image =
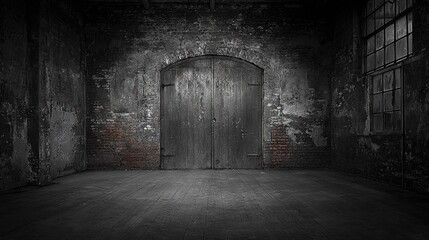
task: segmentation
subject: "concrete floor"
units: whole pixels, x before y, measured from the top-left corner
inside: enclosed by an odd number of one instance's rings
[[[36,187],[26,187],[0,195],[0,239],[263,239],[429,239],[429,200],[428,196],[380,191],[371,186],[358,184],[352,178],[326,171],[292,171],[222,170],[216,171],[206,170],[196,171],[115,171],[87,172],[58,179],[56,184],[40,188]]]

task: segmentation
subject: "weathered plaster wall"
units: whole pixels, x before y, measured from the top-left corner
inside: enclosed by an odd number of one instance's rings
[[[402,165],[402,133],[392,134],[371,134],[370,130],[369,109],[369,91],[368,80],[362,73],[361,47],[363,46],[360,31],[361,18],[360,13],[361,5],[355,0],[353,4],[337,1],[335,12],[340,13],[331,21],[334,31],[332,32],[333,46],[332,101],[332,119],[331,123],[332,147],[332,167],[339,170],[357,174],[380,181],[398,185],[402,184],[402,171],[406,172],[404,178],[405,188],[427,192],[429,186],[428,131],[429,117],[428,73],[429,69],[427,52],[428,40],[428,0],[416,1],[414,19],[414,42],[413,57],[404,62],[405,96],[404,108],[405,112],[405,154],[404,165]]]
[[[1,1],[0,5],[1,19],[0,57],[1,61],[0,83],[1,99],[0,114],[1,128],[0,142],[1,148],[0,171],[0,190],[16,187],[27,183],[38,184],[47,184],[54,178],[72,172],[86,169],[85,148],[85,85],[83,76],[81,52],[82,37],[82,22],[80,6],[70,1],[43,1]]]
[[[40,125],[40,153],[41,177],[53,178],[81,170],[86,169],[85,154],[85,86],[82,67],[81,51],[83,27],[80,5],[72,1],[47,1],[42,1],[40,31],[40,81],[39,85]]]
[[[1,1],[0,4],[0,103],[0,190],[15,187],[26,183],[29,165],[27,160],[30,154],[30,147],[27,140],[27,129],[28,121],[27,117],[28,101],[28,85],[26,79],[26,61],[27,43],[26,6],[22,1]]]
[[[268,167],[325,167],[328,160],[329,152],[329,82],[328,73],[329,55],[324,51],[326,42],[325,29],[325,21],[312,11],[318,8],[286,8],[282,5],[257,4],[251,5],[216,5],[216,9],[212,12],[207,5],[193,4],[153,4],[150,9],[145,9],[142,5],[112,4],[94,4],[87,7],[85,34],[87,45],[87,109],[88,113],[87,134],[87,145],[88,163],[91,168],[142,168],[153,169],[159,167],[159,157],[160,69],[181,59],[209,54],[224,55],[240,58],[255,64],[264,69],[263,128],[264,165]]]
[[[415,30],[415,36],[413,42],[413,52],[415,52],[415,56],[405,67],[405,77],[406,81],[404,90],[405,101],[404,106],[406,118],[405,119],[406,128],[405,155],[405,183],[407,188],[425,192],[429,192],[429,0],[417,0],[414,12],[414,20],[413,27]]]

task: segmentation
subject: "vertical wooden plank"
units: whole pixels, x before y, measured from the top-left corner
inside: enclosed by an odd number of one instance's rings
[[[241,61],[220,57],[216,57],[214,61],[214,80],[215,84],[214,93],[214,116],[217,120],[214,126],[214,168],[261,168],[262,155],[261,136],[262,123],[261,120],[262,102],[261,98],[262,92],[262,70],[257,67]]]
[[[234,82],[233,72],[234,62],[216,58],[214,60],[214,80],[215,84],[214,93],[214,118],[217,120],[214,124],[214,151],[213,155],[214,159],[214,168],[220,169],[227,168],[234,168],[230,161],[234,161],[232,152],[240,143],[233,140],[236,131],[233,120],[234,114],[234,103],[233,98],[234,96],[232,91]]]
[[[161,168],[167,169],[210,168],[211,156],[211,117],[210,110],[212,102],[212,75],[211,60],[208,58],[198,58],[184,61],[183,61],[163,72],[163,81],[161,89],[162,93],[161,107],[164,114],[161,125],[161,146],[162,150],[161,157]]]
[[[243,110],[244,108],[243,117],[243,129],[242,136],[246,154],[246,158],[242,163],[241,168],[260,168],[262,165],[262,70],[257,68],[249,68],[247,67],[242,69],[242,84]]]
[[[175,149],[171,149],[173,136],[165,133],[171,133],[172,123],[172,118],[174,109],[172,107],[172,89],[169,85],[174,84],[175,70],[173,67],[163,72],[161,79],[161,85],[160,89],[161,93],[161,127],[160,125],[161,131],[161,168],[164,168],[164,164],[169,160],[164,157],[171,156]]]

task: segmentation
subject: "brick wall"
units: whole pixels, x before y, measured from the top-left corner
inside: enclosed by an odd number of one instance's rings
[[[172,63],[185,58],[210,54],[229,56],[246,60],[264,69],[263,129],[264,165],[268,167],[281,167],[294,168],[327,166],[329,151],[329,67],[330,62],[326,47],[325,20],[316,14],[316,8],[298,8],[266,4],[226,5],[218,4],[213,12],[208,6],[199,4],[153,4],[149,10],[138,4],[97,4],[87,5],[85,31],[87,47],[87,147],[88,163],[91,168],[133,168],[154,169],[159,167],[159,156],[160,70]]]

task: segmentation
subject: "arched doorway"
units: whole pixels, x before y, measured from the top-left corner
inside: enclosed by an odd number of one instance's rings
[[[225,169],[256,169],[262,167],[262,82],[263,70],[255,65],[236,58],[221,56],[203,56],[183,60],[164,68],[161,73],[161,169],[202,169],[206,168]]]

